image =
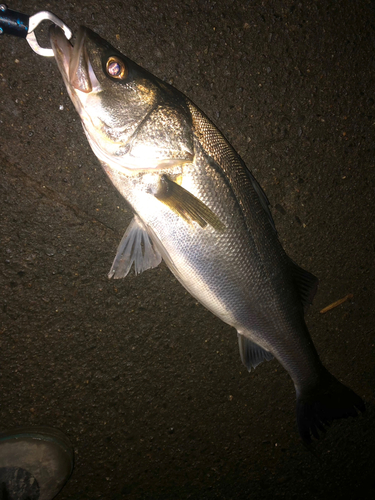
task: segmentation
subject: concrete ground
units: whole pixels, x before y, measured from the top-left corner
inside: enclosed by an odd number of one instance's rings
[[[244,159],[268,195],[280,238],[291,257],[320,278],[320,288],[306,320],[324,364],[367,401],[367,412],[359,418],[335,423],[315,446],[315,454],[305,451],[296,432],[294,388],[288,375],[276,361],[264,363],[249,375],[240,363],[235,332],[190,298],[163,263],[156,269],[117,282],[106,278],[119,241],[133,214],[109,182],[90,149],[53,59],[46,59],[34,54],[23,39],[0,37],[0,226],[1,230],[0,430],[22,425],[49,425],[63,430],[75,446],[75,472],[57,500],[181,499],[352,498],[374,498],[375,433],[374,428],[375,238],[374,213],[375,111],[374,80],[375,7],[372,1],[331,0],[304,2],[296,0],[212,1],[48,1],[11,1],[11,8],[30,14],[47,9],[61,17],[75,32],[81,23],[93,29],[135,61],[185,93],[217,124]],[[324,315],[321,308],[351,293],[352,299]]]

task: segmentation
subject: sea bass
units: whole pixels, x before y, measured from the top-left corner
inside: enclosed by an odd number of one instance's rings
[[[297,425],[302,438],[307,444],[334,419],[352,416],[365,409],[362,399],[332,376],[323,366],[311,339],[304,320],[304,310],[313,298],[318,280],[311,274],[296,265],[285,253],[279,241],[266,196],[253,176],[239,156],[209,119],[184,95],[134,63],[91,30],[81,26],[74,48],[59,28],[52,26],[50,36],[53,51],[68,92],[80,117],[90,146],[114,185],[136,213],[119,246],[109,276],[119,278],[126,276],[134,263],[135,273],[157,266],[163,259],[171,271],[192,296],[223,321],[237,330],[241,360],[249,370],[263,361],[275,357],[288,372],[295,385],[297,400]]]

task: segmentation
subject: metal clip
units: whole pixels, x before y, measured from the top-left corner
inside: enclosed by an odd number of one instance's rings
[[[54,55],[52,49],[44,48],[40,46],[36,38],[34,31],[41,22],[45,20],[48,20],[60,27],[68,40],[72,37],[72,32],[63,21],[49,11],[42,11],[32,16],[28,16],[19,12],[11,10],[4,4],[0,4],[0,35],[3,33],[19,37],[25,38],[34,52],[45,57],[53,57]]]
[[[38,54],[42,56],[49,57],[54,57],[53,49],[43,48],[38,44],[34,31],[35,29],[42,21],[47,20],[51,21],[62,29],[67,39],[69,39],[72,37],[72,33],[65,23],[52,13],[48,11],[41,11],[34,15],[29,18],[29,25],[28,34],[26,38],[31,48]]]

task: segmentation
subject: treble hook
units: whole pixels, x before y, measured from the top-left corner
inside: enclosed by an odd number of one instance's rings
[[[54,57],[53,49],[44,48],[40,46],[36,38],[34,31],[41,22],[45,20],[49,20],[61,28],[64,32],[67,39],[72,38],[72,32],[63,21],[49,11],[42,11],[30,16],[10,9],[4,4],[0,4],[0,34],[8,34],[26,39],[33,51],[40,55],[47,57]]]

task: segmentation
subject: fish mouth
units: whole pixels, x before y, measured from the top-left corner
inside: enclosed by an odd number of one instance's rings
[[[66,37],[62,29],[55,25],[50,26],[50,40],[54,55],[61,73],[67,86],[72,91],[79,91],[87,94],[100,88],[99,82],[91,65],[86,43],[88,30],[84,26],[80,26],[74,47]]]

